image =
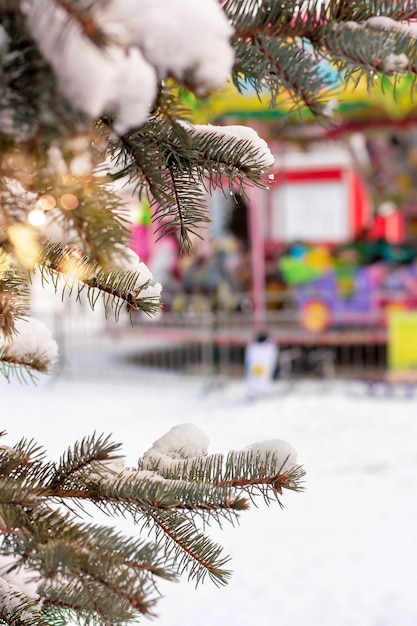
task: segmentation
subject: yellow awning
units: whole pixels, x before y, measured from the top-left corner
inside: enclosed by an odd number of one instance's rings
[[[344,124],[349,123],[390,122],[395,123],[410,119],[417,121],[417,96],[414,101],[415,90],[414,79],[408,75],[396,81],[386,78],[376,80],[372,87],[368,86],[367,79],[363,78],[356,84],[353,80],[333,91],[328,98],[337,101],[333,116],[335,121]],[[248,89],[241,93],[230,83],[226,89],[203,102],[189,102],[195,115],[195,121],[203,123],[230,120],[241,122],[247,119],[291,124],[304,123],[314,123],[316,119],[307,108],[298,106],[286,91],[281,95],[273,109],[269,103],[269,97],[266,93],[259,98],[254,89]]]

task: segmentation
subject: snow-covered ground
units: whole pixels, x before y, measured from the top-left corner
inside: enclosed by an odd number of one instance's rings
[[[0,381],[2,429],[6,430],[9,445],[24,436],[44,444],[52,458],[57,458],[71,442],[93,432],[112,433],[115,440],[123,442],[128,464],[134,464],[156,439],[178,423],[192,422],[210,436],[210,452],[241,448],[253,442],[279,437],[288,440],[296,449],[307,472],[304,494],[283,493],[284,509],[261,506],[242,515],[239,527],[211,528],[212,534],[232,557],[233,577],[227,588],[217,588],[208,581],[196,589],[190,582],[168,583],[162,587],[164,597],[158,602],[156,623],[162,626],[268,626],[278,624],[289,626],[415,626],[417,622],[416,576],[417,564],[417,406],[414,397],[369,397],[350,383],[339,382],[325,387],[320,383],[299,383],[291,390],[277,386],[269,397],[250,403],[245,402],[243,386],[238,380],[206,392],[204,381],[173,376],[146,376],[139,373],[125,381],[41,380],[37,387]]]

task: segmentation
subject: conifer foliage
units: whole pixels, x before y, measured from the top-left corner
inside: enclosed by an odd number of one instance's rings
[[[283,489],[299,491],[304,471],[297,464],[295,450],[284,440],[264,442],[225,456],[207,454],[207,437],[193,425],[183,424],[174,428],[154,443],[134,468],[125,468],[119,445],[104,437],[91,436],[69,448],[57,463],[47,462],[45,451],[33,442],[22,440],[12,447],[0,447],[0,511],[2,540],[0,562],[0,621],[5,625],[78,623],[121,624],[137,619],[138,615],[153,615],[158,578],[174,580],[185,571],[197,584],[207,576],[216,584],[225,584],[230,575],[222,549],[200,530],[203,522],[232,522],[260,495],[265,502],[280,501]],[[84,521],[85,512],[94,518],[94,508],[107,516],[130,518],[145,539],[129,538],[111,527]]]
[[[417,71],[417,0],[222,0],[0,0],[0,371],[7,377],[20,372],[47,371],[58,355],[48,329],[30,317],[30,281],[35,272],[69,297],[86,292],[93,307],[102,294],[104,306],[118,314],[121,308],[154,313],[159,305],[161,290],[148,269],[129,248],[130,217],[120,199],[119,188],[125,184],[150,204],[157,234],[176,232],[184,251],[190,250],[193,232],[207,218],[206,195],[215,189],[243,193],[246,185],[265,186],[274,159],[265,143],[251,128],[194,125],[184,102],[207,97],[231,80],[240,91],[248,87],[270,95],[272,107],[282,90],[290,91],[296,103],[310,108],[320,122],[329,118],[330,82],[320,62],[325,58],[339,71],[341,81],[367,74],[370,82],[383,73],[395,80]],[[0,448],[0,523],[3,575],[0,579],[0,621],[5,624],[124,623],[151,612],[158,577],[174,579],[184,571],[197,582],[207,575],[216,583],[225,583],[229,574],[222,551],[201,530],[201,522],[232,520],[260,495],[268,503],[280,499],[283,489],[299,490],[303,472],[285,441],[227,455],[209,455],[198,434],[182,428],[179,442],[170,435],[167,455],[157,447],[133,468],[124,468],[119,445],[97,435],[75,444],[55,463],[47,461],[44,449],[26,440]],[[127,515],[143,530],[144,540],[128,539],[114,529],[84,521],[83,512],[95,507],[108,516]]]

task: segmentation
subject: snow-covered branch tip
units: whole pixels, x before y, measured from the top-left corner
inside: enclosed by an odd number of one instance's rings
[[[13,375],[20,377],[19,372],[26,372],[32,378],[33,372],[46,373],[50,373],[52,367],[57,360],[58,356],[58,346],[50,331],[43,323],[36,319],[32,318],[16,319],[15,328],[15,333],[12,337],[6,338],[0,335],[0,371],[8,380]]]
[[[167,479],[205,482],[215,487],[221,487],[235,491],[249,494],[251,499],[257,490],[264,496],[269,492],[277,500],[283,489],[298,491],[302,491],[302,479],[305,472],[298,463],[296,450],[286,441],[281,439],[260,442],[250,445],[242,450],[229,452],[225,459],[222,454],[208,455],[208,437],[193,424],[182,424],[173,428],[154,443],[152,447],[144,454],[141,467]]]
[[[16,598],[28,610],[27,623],[31,624],[31,611],[38,620],[38,610],[47,623],[79,618],[120,626],[141,614],[149,614],[153,600],[148,598],[159,578],[174,579],[183,573],[199,584],[207,575],[217,586],[227,583],[232,573],[225,567],[230,559],[204,531],[212,523],[233,523],[257,492],[263,495],[267,504],[272,502],[274,492],[280,495],[283,488],[298,489],[295,483],[303,474],[292,446],[283,440],[254,444],[248,448],[228,455],[208,455],[208,437],[193,424],[180,424],[158,439],[143,455],[136,467],[126,467],[120,444],[113,443],[108,435],[86,437],[69,448],[56,463],[48,461],[44,450],[32,441],[22,441],[13,446],[0,446],[0,506],[2,543],[0,549],[0,574],[0,618],[9,623],[7,610],[14,611]],[[146,539],[125,537],[117,530],[83,521],[87,503],[112,516],[130,517],[146,535]],[[17,618],[11,625],[21,626]],[[80,512],[74,512],[78,503]]]

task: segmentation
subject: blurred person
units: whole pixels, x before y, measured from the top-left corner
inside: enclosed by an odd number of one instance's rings
[[[258,334],[255,340],[251,342],[246,346],[244,358],[244,376],[247,399],[252,399],[267,392],[276,374],[279,360],[279,347],[269,339],[269,334],[264,331]]]

